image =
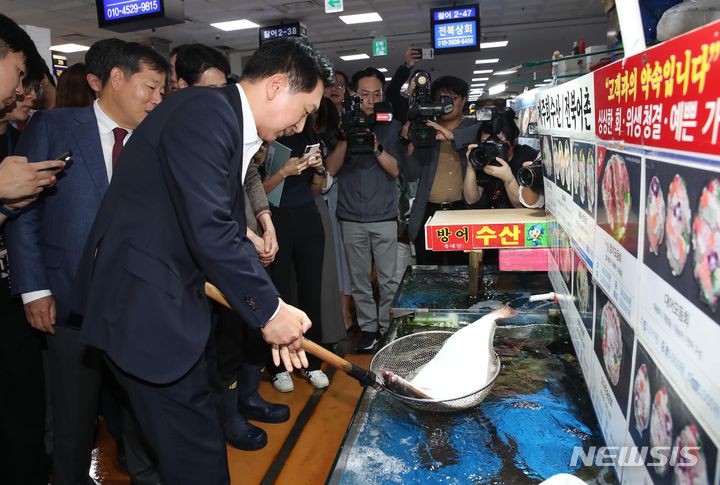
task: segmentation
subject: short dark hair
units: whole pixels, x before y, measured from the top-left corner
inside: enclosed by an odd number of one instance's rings
[[[103,86],[110,71],[107,64],[114,58],[116,53],[120,46],[124,45],[126,41],[116,38],[109,38],[94,42],[85,55],[85,69],[86,73],[94,75],[101,80]]]
[[[467,82],[457,77],[448,75],[437,78],[437,79],[431,83],[431,94],[433,97],[437,96],[440,90],[445,90],[456,94],[462,97],[466,97],[469,91],[469,87]]]
[[[46,66],[44,61],[38,52],[36,47],[30,36],[11,19],[0,13],[0,59],[4,58],[10,53],[21,53],[25,56],[26,76],[32,80],[41,80]]]
[[[75,107],[84,107],[92,104],[95,99],[95,93],[90,87],[86,80],[86,69],[84,64],[77,63],[70,66],[62,75],[58,83],[56,94],[56,108]]]
[[[175,63],[175,71],[178,80],[182,79],[190,86],[196,84],[204,72],[212,68],[216,68],[224,73],[225,77],[230,76],[230,66],[228,61],[222,53],[208,46],[201,44],[191,44],[177,51]]]
[[[110,71],[116,67],[121,69],[127,77],[139,72],[142,68],[141,63],[147,64],[150,69],[165,74],[167,83],[170,73],[170,63],[161,55],[149,46],[135,42],[126,42],[111,52],[106,64],[105,69],[101,78],[104,87],[109,77]]]
[[[348,83],[350,81],[350,77],[344,72],[343,71],[335,70],[334,75],[335,73],[335,82],[337,82],[337,79],[338,75],[342,75]]]
[[[360,79],[368,77],[374,77],[380,80],[382,86],[384,86],[385,81],[385,77],[382,72],[375,68],[371,67],[368,67],[364,69],[355,73],[352,77],[350,81],[350,90],[356,91]]]
[[[311,92],[316,87],[319,79],[326,86],[332,84],[334,79],[332,63],[321,53],[316,49],[302,40],[291,37],[286,37],[273,40],[263,44],[259,47],[248,61],[242,72],[241,80],[257,81],[279,73],[287,75],[291,92]]]

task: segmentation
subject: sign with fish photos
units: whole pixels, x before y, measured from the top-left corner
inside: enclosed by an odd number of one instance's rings
[[[621,140],[627,143],[652,147],[715,155],[720,155],[720,85],[717,81],[720,77],[720,20],[648,49],[644,52],[594,71],[595,89],[596,132],[598,137],[604,140]]]
[[[602,287],[627,320],[634,323],[637,300],[635,293],[638,273],[638,226],[641,189],[641,158],[631,153],[609,150],[604,146],[597,146],[597,184],[598,190],[597,213],[597,227],[595,233],[594,265],[593,273],[598,285]]]
[[[571,232],[575,246],[585,262],[592,268],[594,259],[595,221],[596,170],[595,157],[596,148],[594,144],[572,140],[572,159],[571,165],[573,176],[572,192],[574,204],[572,205]]]
[[[720,334],[720,226],[720,170],[705,165],[658,157],[647,157],[644,181],[646,195],[643,206],[645,235],[639,299],[642,316],[638,332],[643,342],[657,359],[657,363],[676,384],[678,389],[706,423],[720,423],[720,383],[717,378],[717,370],[720,366],[720,354],[717,350]],[[720,440],[720,427],[714,425],[715,438]]]
[[[656,453],[647,455],[645,459],[629,459],[623,469],[623,483],[630,485],[643,484],[676,483],[711,484],[717,472],[718,441],[712,439],[711,430],[688,408],[684,391],[675,387],[642,344],[638,341],[633,369],[633,378],[630,402],[629,425],[629,444],[639,451],[656,449]]]

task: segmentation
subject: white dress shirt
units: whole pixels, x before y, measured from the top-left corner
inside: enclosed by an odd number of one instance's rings
[[[242,172],[242,180],[244,184],[246,174],[253,157],[259,150],[262,145],[263,141],[258,135],[256,125],[247,97],[239,83],[236,84],[240,95],[243,114],[243,149]]]
[[[258,151],[262,145],[263,141],[259,136],[257,132],[257,127],[247,97],[239,83],[236,84],[240,95],[243,114],[243,149],[242,172],[242,180],[244,184],[246,174],[253,157]],[[280,304],[278,301],[278,306],[273,313],[269,321],[276,317],[280,308]]]
[[[94,112],[96,117],[103,155],[109,183],[112,178],[112,152],[115,141],[113,129],[119,126],[106,114],[102,110],[99,105],[98,100],[96,100],[93,105]],[[32,301],[48,296],[52,294],[49,289],[45,289],[21,294],[22,302],[26,304]],[[125,128],[128,132],[123,142],[123,146],[127,142],[133,130]]]

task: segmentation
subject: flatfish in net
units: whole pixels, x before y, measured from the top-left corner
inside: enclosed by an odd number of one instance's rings
[[[487,384],[489,378],[488,373],[491,357],[494,351],[493,346],[493,340],[497,320],[510,318],[516,315],[515,310],[505,305],[491,313],[455,332],[443,345],[435,357],[426,364],[410,382],[412,386],[428,395],[435,400],[444,400],[460,398],[476,392]]]

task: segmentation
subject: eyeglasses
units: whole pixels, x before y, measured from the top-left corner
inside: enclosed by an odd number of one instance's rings
[[[339,89],[345,89],[346,85],[344,83],[340,82],[337,82],[331,86],[334,88]]]
[[[24,87],[24,94],[28,96],[34,91],[38,98],[42,96],[44,90],[41,81],[36,81],[31,83],[30,83]]]

